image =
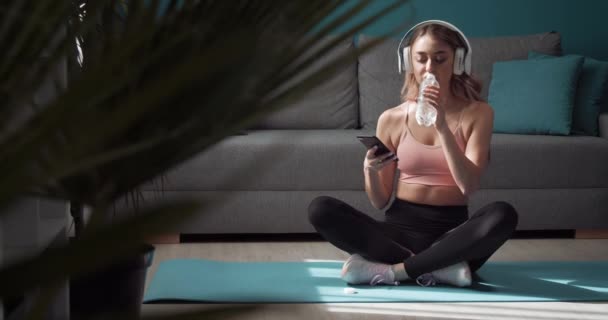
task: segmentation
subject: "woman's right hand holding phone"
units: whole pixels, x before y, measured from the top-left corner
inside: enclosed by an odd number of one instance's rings
[[[367,150],[364,162],[364,168],[369,169],[375,171],[379,171],[387,165],[393,161],[397,159],[396,154],[389,152],[379,156],[376,156],[375,153],[379,146],[375,146]]]

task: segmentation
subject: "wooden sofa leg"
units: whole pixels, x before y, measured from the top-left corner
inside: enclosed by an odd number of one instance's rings
[[[176,233],[177,234],[162,234],[154,236],[149,237],[148,240],[151,244],[179,244],[180,242],[180,235]]]
[[[576,239],[608,239],[608,229],[576,229],[575,236]]]

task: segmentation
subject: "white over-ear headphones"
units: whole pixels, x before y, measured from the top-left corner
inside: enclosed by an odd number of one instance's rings
[[[457,27],[445,21],[439,20],[429,20],[418,23],[413,27],[402,37],[397,50],[398,56],[398,66],[400,75],[404,71],[409,74],[413,68],[410,58],[410,45],[402,48],[403,41],[419,27],[430,24],[438,24],[446,27],[458,33],[464,41],[466,45],[466,49],[460,47],[456,49],[454,60],[454,74],[459,75],[464,72],[469,75],[471,74],[471,62],[472,50],[467,38]]]

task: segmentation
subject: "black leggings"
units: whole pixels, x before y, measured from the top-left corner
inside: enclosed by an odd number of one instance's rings
[[[309,220],[316,230],[328,241],[340,249],[352,254],[357,253],[369,260],[390,264],[404,262],[409,277],[415,279],[420,275],[464,261],[468,262],[472,272],[478,270],[500,246],[504,244],[516,228],[518,217],[516,210],[506,202],[493,202],[480,209],[468,218],[468,206],[438,206],[414,203],[396,198],[386,211],[384,221],[379,221],[361,212],[342,201],[328,196],[321,196],[314,199],[309,206]]]

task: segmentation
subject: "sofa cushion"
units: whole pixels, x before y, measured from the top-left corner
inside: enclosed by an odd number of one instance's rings
[[[400,104],[400,91],[404,81],[403,75],[398,74],[397,55],[398,40],[392,39],[386,39],[374,48],[359,56],[358,73],[359,80],[360,118],[360,126],[364,129],[375,130],[377,121],[382,112]],[[372,41],[377,38],[361,34],[358,39],[358,45],[364,45]]]
[[[400,104],[400,91],[404,83],[404,75],[398,74],[397,61],[397,49],[400,39],[387,39],[382,43],[359,57],[359,64],[360,124],[363,129],[375,129],[378,118],[383,111],[396,106]],[[482,84],[481,97],[487,100],[493,64],[498,61],[521,59],[527,59],[528,52],[532,50],[546,54],[557,55],[561,54],[561,37],[559,33],[551,32],[538,34],[502,37],[482,38],[468,38],[472,48],[472,73]],[[359,44],[369,43],[374,37],[361,34],[358,39]]]
[[[517,230],[536,230],[595,229],[608,227],[608,216],[605,208],[608,208],[608,188],[523,188],[519,189],[482,189],[472,195],[469,201],[469,215],[493,201],[504,201],[513,205],[518,214]]]
[[[363,164],[366,148],[356,139],[356,135],[367,135],[375,133],[367,130],[260,130],[241,136],[230,136],[169,172],[166,177],[163,189],[169,191],[236,191],[255,190],[278,191],[315,190],[364,190]],[[490,164],[482,180],[482,188],[581,188],[608,187],[608,165],[608,141],[602,138],[587,136],[550,136],[493,134]],[[147,184],[142,190],[159,190],[158,184]]]
[[[471,45],[473,54],[472,59],[472,71],[474,75],[482,84],[482,89],[481,94],[482,98],[487,99],[489,92],[489,88],[492,77],[492,71],[494,63],[499,61],[516,60],[526,60],[529,51],[534,51],[546,54],[555,55],[561,55],[561,35],[556,32],[546,32],[537,34],[529,35],[483,38],[470,38],[469,41]]]
[[[575,96],[575,100],[572,118],[572,133],[598,136],[598,117],[600,112],[608,103],[608,62],[600,61],[587,57],[583,57],[584,61]],[[554,56],[546,55],[531,51],[528,56],[529,59],[544,59],[557,58]],[[571,55],[575,57],[580,55]]]
[[[194,235],[201,234],[214,234],[221,237],[227,234],[239,234],[239,240],[242,234],[281,234],[283,240],[286,233],[306,233],[315,232],[313,225],[308,221],[307,209],[314,198],[321,196],[331,196],[343,200],[353,207],[379,220],[384,216],[384,212],[373,207],[364,190],[304,190],[292,191],[258,190],[251,191],[246,190],[237,192],[225,191],[165,191],[162,195],[162,200],[173,201],[193,200],[205,204],[214,203],[212,210],[207,206],[201,206],[188,221],[177,226],[167,226],[171,232]],[[159,202],[158,192],[152,191],[142,191],[141,196],[141,206],[145,207]],[[116,205],[120,209],[130,206],[128,201],[122,201]]]
[[[363,175],[363,161],[367,149],[355,138],[361,134],[375,134],[371,131],[353,130],[252,130],[246,135],[230,136],[171,171],[166,177],[165,190],[290,190],[361,190],[364,186]],[[145,189],[156,188],[150,186]]]
[[[492,138],[490,163],[481,181],[481,189],[513,189],[522,188],[526,189],[547,188],[608,188],[608,165],[608,140],[599,137],[585,136],[560,136],[538,135],[502,134],[495,133]]]
[[[290,105],[266,117],[251,129],[349,129],[358,127],[358,98],[357,63],[353,62],[340,70],[335,74],[303,97]],[[308,68],[289,81],[285,83],[283,87],[288,87],[296,81],[300,81],[314,72],[322,69],[334,59],[350,52],[355,61],[355,50],[351,37],[339,43],[333,49],[316,61]],[[314,51],[336,39],[336,36],[328,35],[302,55],[300,62],[309,57]]]
[[[601,113],[599,116],[598,122],[599,128],[599,136],[605,139],[608,139],[608,112],[604,112],[606,113]]]
[[[490,86],[489,101],[495,112],[494,123],[494,132],[525,134],[552,134],[569,135],[572,121],[572,113],[577,86],[583,61],[583,56],[564,56],[552,59],[532,60],[517,60],[497,62],[494,64],[492,81]]]

